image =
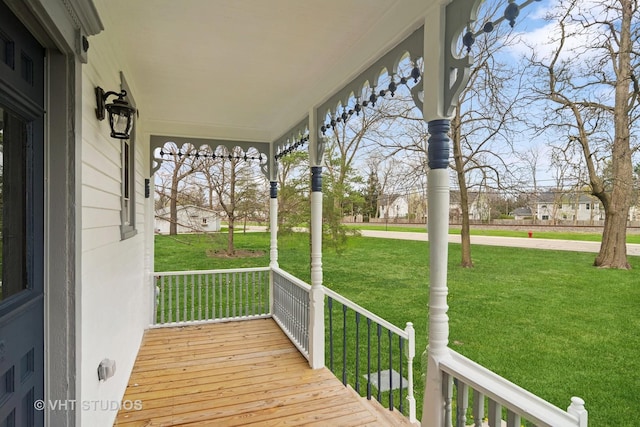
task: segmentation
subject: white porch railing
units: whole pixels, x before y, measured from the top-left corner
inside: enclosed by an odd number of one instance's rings
[[[303,355],[309,360],[310,325],[310,285],[278,268],[263,267],[226,270],[163,272],[154,273],[156,292],[154,326],[168,326],[272,317]],[[325,317],[328,325],[325,343],[328,366],[345,385],[349,385],[370,399],[375,398],[391,411],[395,408],[406,414],[411,422],[416,423],[416,405],[413,389],[413,360],[415,356],[415,333],[410,322],[402,330],[330,289],[322,288],[326,298]],[[448,348],[447,356],[438,361],[443,378],[444,419],[446,427],[485,426],[482,420],[487,419],[490,427],[520,427],[521,423],[530,422],[526,425],[562,427],[587,427],[587,414],[582,399],[574,397],[567,411],[556,407]]]
[[[156,290],[155,325],[173,326],[177,324],[252,319],[270,316],[269,267],[263,268],[248,268],[228,270],[214,270],[167,272],[154,273]]]
[[[273,288],[273,298],[272,315],[274,319],[285,332],[303,355],[309,360],[309,293],[311,286],[292,275],[278,268],[272,268]]]
[[[494,373],[454,351],[449,349],[450,355],[439,361],[443,376],[443,385],[445,420],[447,426],[463,427],[468,426],[483,427],[483,419],[487,418],[489,427],[533,425],[540,427],[587,427],[588,415],[582,399],[574,396],[566,412]],[[456,391],[454,400],[454,387]]]

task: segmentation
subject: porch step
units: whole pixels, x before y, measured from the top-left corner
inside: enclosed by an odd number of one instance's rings
[[[386,425],[392,427],[410,426],[415,427],[415,425],[410,423],[409,419],[402,414],[397,410],[391,411],[383,406],[375,399],[369,400],[365,397],[360,396],[351,386],[347,385],[346,388],[355,396],[359,397],[362,403],[378,420],[381,425]]]

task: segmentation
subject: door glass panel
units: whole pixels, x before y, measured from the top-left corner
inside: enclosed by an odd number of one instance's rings
[[[27,188],[26,179],[27,123],[0,106],[0,214],[0,301],[8,298],[27,288],[26,271],[26,198]]]

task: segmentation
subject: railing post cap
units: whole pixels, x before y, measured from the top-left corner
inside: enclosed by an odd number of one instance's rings
[[[575,406],[584,407],[585,403],[585,402],[582,398],[575,396],[573,397],[571,397],[572,406]]]

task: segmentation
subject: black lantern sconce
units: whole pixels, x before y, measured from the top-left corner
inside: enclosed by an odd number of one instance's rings
[[[96,87],[95,90],[97,106],[96,109],[96,117],[100,120],[104,120],[105,116],[105,109],[109,115],[109,122],[111,130],[111,137],[119,139],[128,139],[133,125],[134,115],[136,110],[132,107],[129,104],[124,98],[128,93],[124,90],[118,93],[111,91],[105,93],[101,87]],[[109,96],[116,96],[119,97],[108,104],[106,102]]]

